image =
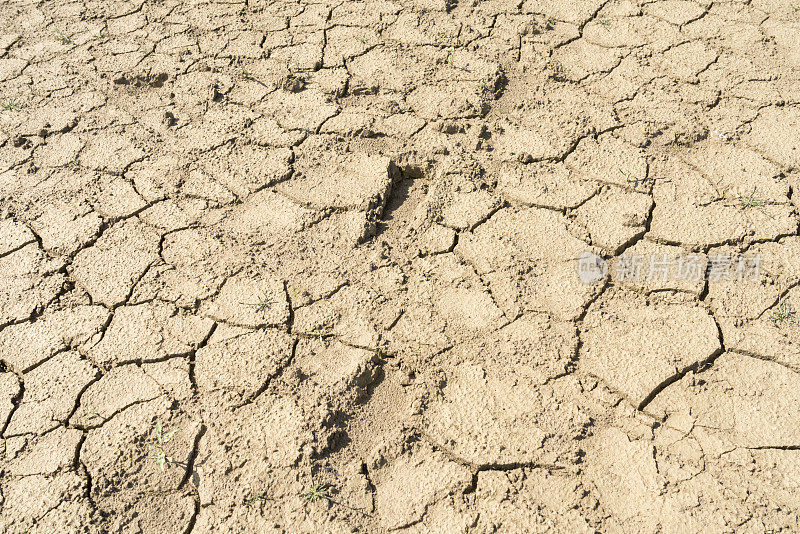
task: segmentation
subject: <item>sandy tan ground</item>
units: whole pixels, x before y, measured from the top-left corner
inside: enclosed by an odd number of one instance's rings
[[[800,306],[800,240],[795,196],[800,183],[800,6],[795,0],[710,1],[522,0],[273,1],[269,0],[0,0],[0,531],[9,533],[412,532],[796,532],[800,530],[800,329],[792,305]],[[625,257],[682,259],[691,253],[699,278],[618,276]],[[713,276],[715,258],[742,255],[762,260],[754,277]],[[583,284],[578,258],[588,251],[613,268]]]

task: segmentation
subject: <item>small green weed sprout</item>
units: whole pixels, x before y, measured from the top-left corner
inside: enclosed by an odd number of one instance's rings
[[[646,180],[643,178],[638,178],[634,177],[633,172],[627,171],[622,170],[620,167],[619,171],[626,180],[626,183],[631,183],[634,187],[638,187],[639,184]]]
[[[1,108],[5,111],[15,111],[20,110],[22,106],[14,99],[9,99],[4,101]]]
[[[741,196],[740,195],[738,201],[739,205],[742,209],[746,209],[754,207],[758,208],[762,207],[766,204],[765,200],[755,197],[756,189],[754,186],[753,191],[749,197]]]
[[[344,507],[357,512],[367,517],[372,517],[370,514],[359,508],[350,506],[334,498],[332,494],[333,485],[329,483],[314,483],[299,495],[304,503],[300,506],[305,509],[309,504],[320,501],[325,501],[330,504]]]
[[[780,302],[777,307],[772,313],[769,318],[772,323],[777,327],[786,323],[790,324],[797,323],[795,318],[796,314],[788,300],[784,298]]]
[[[254,303],[241,303],[247,306],[254,308],[258,313],[266,314],[269,310],[270,306],[273,304],[273,300],[270,296],[265,293],[260,300]]]
[[[155,460],[162,472],[165,471],[165,467],[166,463],[173,463],[174,461],[172,457],[166,455],[166,445],[180,428],[176,428],[165,434],[162,431],[161,421],[156,422],[156,442],[153,444],[149,444],[150,452],[150,458]]]
[[[756,197],[756,189],[754,186],[752,193],[748,196],[739,196],[738,201],[738,205],[742,210],[746,210],[752,208],[756,208],[769,218],[774,218],[766,212],[763,207],[767,205],[767,201],[765,199]]]
[[[316,502],[321,500],[325,500],[332,503],[335,502],[331,495],[331,484],[322,484],[316,483],[309,487],[305,492],[301,493],[301,496],[305,504]]]
[[[259,493],[254,493],[249,496],[245,498],[245,504],[249,506],[254,506],[257,504],[265,502],[268,498],[267,497],[267,491],[263,491]]]
[[[55,39],[59,41],[63,44],[69,44],[73,41],[71,41],[71,37],[61,31],[57,30],[55,32]]]

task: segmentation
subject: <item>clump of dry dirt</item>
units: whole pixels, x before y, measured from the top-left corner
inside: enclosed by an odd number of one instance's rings
[[[7,533],[102,532],[792,532],[800,530],[800,316],[800,245],[796,194],[800,181],[800,10],[791,1],[605,0],[190,1],[86,0],[37,3],[5,0],[0,12],[0,530]],[[753,276],[722,276],[720,258],[760,258]],[[670,264],[655,276],[630,276],[633,258],[644,270]],[[597,275],[578,269],[586,256]]]

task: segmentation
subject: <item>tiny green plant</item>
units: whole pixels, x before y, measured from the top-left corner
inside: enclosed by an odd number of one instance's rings
[[[468,68],[461,66],[456,66],[453,54],[454,50],[449,50],[445,60],[446,64],[455,69],[460,70],[466,72],[471,72]]]
[[[598,23],[605,27],[606,27],[610,26],[611,22],[609,19],[601,19]]]
[[[55,36],[56,40],[57,40],[64,44],[68,44],[71,43],[71,39],[68,35],[63,32],[56,30],[55,32]]]
[[[756,190],[755,186],[753,190],[749,197],[741,196],[739,198],[739,206],[744,209],[755,207],[763,207],[765,204],[765,200],[755,197]]]
[[[548,26],[555,26],[556,22],[557,22],[555,18],[551,15],[547,15],[545,21]]]
[[[272,305],[273,301],[271,297],[265,293],[260,300],[254,303],[241,303],[247,306],[254,308],[258,313],[266,314],[269,310],[270,306]]]
[[[772,313],[769,318],[776,327],[787,323],[791,324],[796,322],[796,313],[787,299],[783,299]]]
[[[331,495],[331,484],[326,484],[314,483],[307,490],[300,494],[305,504],[308,504],[322,500],[325,500],[331,503],[336,503]]]
[[[92,37],[95,39],[101,39],[105,37],[104,33],[101,31],[99,32]]]
[[[155,460],[162,472],[165,471],[165,467],[166,463],[173,463],[174,459],[166,454],[166,445],[180,428],[176,428],[164,434],[162,430],[161,422],[159,420],[156,425],[156,443],[149,444],[150,452],[150,458]]]
[[[267,499],[267,493],[268,492],[264,491],[259,493],[254,493],[249,496],[245,498],[245,504],[249,506],[254,506],[257,504],[265,502]]]
[[[620,168],[619,171],[626,180],[626,183],[632,183],[634,187],[638,187],[639,183],[643,182],[645,180],[642,178],[636,178],[631,171],[625,171]]]
[[[738,205],[742,210],[746,210],[752,208],[756,208],[764,214],[771,218],[773,218],[764,210],[764,206],[768,203],[765,199],[759,198],[756,197],[756,189],[755,186],[750,196],[739,196],[738,201]]]
[[[367,517],[372,517],[371,515],[359,508],[350,506],[334,498],[331,494],[333,487],[330,483],[312,483],[307,489],[300,494],[300,496],[303,502],[302,507],[306,508],[309,504],[320,501],[325,501],[331,504],[341,506],[358,512]]]
[[[15,111],[20,110],[22,106],[14,99],[7,99],[2,105],[2,109],[5,111]]]

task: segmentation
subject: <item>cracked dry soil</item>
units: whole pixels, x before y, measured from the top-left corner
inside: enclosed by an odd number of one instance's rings
[[[0,0],[0,531],[11,533],[402,532],[800,532],[800,331],[791,303],[800,306],[800,243],[796,194],[800,181],[800,6],[789,0],[390,0],[342,1],[311,0]],[[675,257],[692,252],[705,266],[715,254],[758,254],[763,260],[757,279],[620,280],[608,275],[588,285],[577,279],[576,258],[587,250],[613,263],[629,253]],[[163,473],[151,456],[161,427],[169,460]]]

